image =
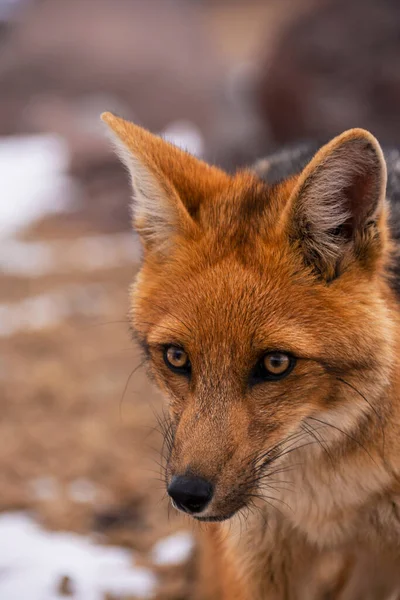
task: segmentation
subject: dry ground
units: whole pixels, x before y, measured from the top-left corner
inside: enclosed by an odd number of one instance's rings
[[[69,306],[60,322],[46,321],[46,315],[36,315],[36,321],[44,318],[44,328],[29,329],[29,318],[25,329],[22,316],[20,329],[0,338],[0,490],[0,510],[30,509],[45,527],[83,532],[98,532],[100,539],[129,547],[140,553],[140,563],[150,564],[149,551],[155,541],[173,531],[188,526],[168,511],[158,465],[161,437],[156,428],[155,414],[162,414],[162,399],[147,382],[140,355],[130,337],[126,318],[128,286],[137,267],[133,244],[132,261],[107,268],[82,269],[76,256],[62,273],[52,272],[40,277],[0,275],[0,304],[21,308],[31,313],[51,310],[52,304],[64,303]],[[74,242],[74,220],[66,227],[66,217],[60,215],[46,220],[29,232],[26,238],[52,244],[64,241],[65,252]],[[162,570],[162,598],[186,598],[188,567]],[[48,305],[22,304],[26,299],[51,297]]]

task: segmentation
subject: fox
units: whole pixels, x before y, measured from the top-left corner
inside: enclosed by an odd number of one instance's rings
[[[394,600],[400,598],[400,324],[398,184],[399,154],[385,154],[376,138],[365,129],[353,128],[322,145],[303,146],[259,161],[253,166],[230,173],[207,163],[125,119],[106,112],[101,117],[107,125],[118,154],[129,173],[133,191],[132,220],[142,246],[142,264],[130,291],[130,324],[143,351],[150,376],[168,400],[165,483],[172,505],[194,521],[199,540],[198,577],[192,598],[204,600]]]

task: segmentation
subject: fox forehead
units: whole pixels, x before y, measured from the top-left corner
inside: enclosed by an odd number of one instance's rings
[[[305,358],[351,361],[361,357],[363,346],[372,343],[377,334],[370,326],[367,332],[360,316],[364,308],[357,303],[357,292],[353,292],[353,302],[349,303],[346,288],[338,290],[316,283],[301,272],[296,275],[283,262],[281,257],[270,258],[263,271],[242,264],[234,257],[229,257],[201,270],[186,271],[181,267],[180,274],[165,267],[157,285],[157,276],[147,267],[134,291],[133,322],[147,344],[159,345],[167,343],[176,343],[182,345],[189,351],[197,353],[207,351],[211,357],[214,351],[219,356],[224,352],[237,358],[242,354],[250,358],[265,350],[283,350]],[[368,293],[366,287],[360,296]]]

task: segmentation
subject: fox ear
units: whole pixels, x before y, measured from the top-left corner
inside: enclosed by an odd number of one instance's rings
[[[326,280],[331,280],[338,276],[352,260],[359,259],[366,263],[372,258],[380,254],[384,238],[384,229],[386,178],[386,167],[382,151],[376,139],[367,131],[360,129],[352,129],[337,137],[320,149],[301,174],[295,188],[292,193],[289,205],[291,237],[299,243],[305,256],[306,262]]]
[[[199,228],[196,218],[202,198],[213,194],[226,183],[229,176],[216,168],[210,166],[159,137],[132,123],[108,113],[103,113],[101,118],[112,130],[118,154],[130,173],[133,190],[133,224],[140,236],[146,250],[167,251],[176,236],[194,237]]]

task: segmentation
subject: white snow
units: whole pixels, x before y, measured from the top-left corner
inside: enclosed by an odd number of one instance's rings
[[[0,173],[1,189],[0,212],[0,240],[11,235],[48,212],[58,212],[67,208],[67,199],[72,193],[72,185],[70,180],[65,174],[68,166],[69,156],[67,145],[63,139],[55,135],[38,135],[36,136],[17,136],[0,138]]]
[[[67,484],[63,490],[61,483],[51,476],[42,476],[31,480],[28,484],[28,488],[33,499],[44,500],[58,501],[65,492],[70,499],[79,504],[94,504],[99,495],[99,491],[94,483],[86,478],[82,477],[75,479]]]
[[[175,565],[184,563],[189,558],[194,546],[193,536],[188,531],[181,531],[158,541],[153,547],[152,556],[153,562],[158,565]]]
[[[195,124],[190,121],[183,120],[179,120],[170,123],[161,134],[162,137],[168,141],[196,156],[201,157],[204,153],[204,138],[199,128]]]
[[[94,503],[98,495],[98,491],[94,483],[89,480],[85,478],[79,478],[72,481],[68,486],[68,493],[70,498],[77,503]]]
[[[91,284],[89,285],[71,285],[63,288],[62,290],[26,298],[18,302],[0,304],[0,337],[7,337],[19,332],[26,332],[53,327],[69,317],[75,315],[87,316],[91,317],[106,314],[109,308],[109,302],[106,291],[99,285]]]
[[[28,486],[33,497],[34,498],[40,500],[55,500],[61,493],[59,484],[55,478],[50,476],[43,476],[35,479],[29,482]]]
[[[127,595],[140,599],[152,599],[157,581],[155,575],[148,569],[134,566],[131,552],[120,548],[96,545],[90,538],[71,533],[45,531],[26,514],[14,512],[0,515],[0,598],[7,600],[53,600],[62,598],[58,592],[58,587],[62,578],[66,576],[70,578],[74,593],[74,600],[104,600],[104,594]]]
[[[71,240],[53,240],[49,242],[26,242],[13,239],[1,240],[0,265],[0,271],[27,277],[38,277],[50,274],[64,274],[73,271],[89,271],[110,268],[132,264],[139,259],[139,242],[132,233],[118,233],[117,234],[85,236]]]
[[[0,239],[1,248],[0,257],[0,271],[13,274],[34,277],[50,273],[55,270],[55,264],[51,245],[43,242],[26,243],[11,239]]]

